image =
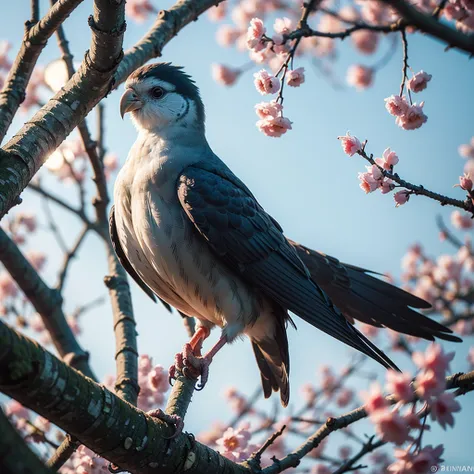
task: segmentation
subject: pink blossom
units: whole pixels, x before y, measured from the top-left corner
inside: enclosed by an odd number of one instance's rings
[[[469,214],[457,210],[452,212],[451,217],[451,221],[452,225],[458,229],[468,229],[472,228],[473,224],[473,220]]]
[[[208,17],[210,21],[217,22],[225,18],[227,11],[227,4],[226,2],[222,2],[212,7],[208,10]]]
[[[410,439],[409,434],[410,429],[407,425],[405,421],[396,410],[392,411],[388,409],[382,409],[377,411],[370,415],[371,420],[375,425],[376,432],[385,442],[392,442],[399,445]]]
[[[301,67],[294,70],[288,70],[286,77],[288,85],[294,87],[299,87],[305,80],[304,68],[302,67]]]
[[[35,269],[35,270],[39,272],[42,271],[47,259],[45,254],[37,251],[32,250],[28,252],[26,256],[28,260]]]
[[[266,32],[266,28],[265,28],[262,20],[258,18],[253,18],[250,22],[250,26],[248,27],[246,39],[247,39],[247,44],[248,48],[258,52],[263,49],[264,49],[265,45],[263,41],[263,37]]]
[[[414,474],[424,474],[427,472],[437,472],[432,469],[444,460],[439,457],[443,454],[444,450],[443,445],[440,445],[435,448],[433,448],[430,444],[419,451],[413,458],[411,462],[411,469]]]
[[[408,80],[407,85],[408,89],[415,93],[422,91],[427,88],[427,84],[431,79],[433,77],[422,70],[415,74],[412,78]]]
[[[388,171],[392,171],[393,167],[399,162],[399,159],[396,153],[389,148],[388,148],[384,150],[382,158],[376,158],[375,161],[380,167]]]
[[[0,299],[4,299],[8,297],[13,297],[17,296],[18,292],[18,288],[13,280],[9,274],[4,272],[4,273],[0,274]]]
[[[230,25],[221,25],[218,29],[216,33],[216,37],[217,43],[221,46],[225,47],[229,47],[236,42],[240,35],[240,31],[232,26]]]
[[[23,225],[26,229],[30,233],[35,231],[37,227],[37,223],[36,216],[30,213],[21,213],[16,216],[16,220],[18,224]]]
[[[458,20],[462,19],[465,15],[466,13],[463,7],[460,2],[456,1],[451,1],[446,4],[446,5],[443,11],[444,16],[450,21],[454,20]]]
[[[277,18],[275,21],[273,26],[274,30],[277,34],[284,35],[290,33],[293,28],[293,24],[292,20],[286,17],[282,17],[284,18]]]
[[[341,142],[342,147],[344,152],[345,153],[350,156],[352,156],[363,148],[358,138],[354,136],[351,136],[348,131],[345,136],[341,136],[337,137]]]
[[[379,188],[382,194],[386,194],[392,191],[395,187],[395,185],[391,179],[386,178],[386,179],[383,180]]]
[[[336,402],[339,407],[344,407],[348,405],[352,401],[354,397],[354,392],[351,390],[346,388],[341,390],[336,399]]]
[[[441,394],[444,390],[446,385],[443,377],[431,370],[427,370],[419,373],[416,377],[415,382],[415,386],[417,394],[421,399],[428,400]]]
[[[393,394],[398,401],[402,401],[406,403],[412,401],[414,397],[414,393],[411,384],[412,378],[411,374],[407,373],[400,373],[393,370],[388,370],[386,373],[386,381],[385,389],[389,392]]]
[[[397,192],[394,194],[394,199],[397,207],[404,204],[408,201],[410,196],[410,192],[406,190],[402,190]]]
[[[11,67],[12,63],[11,62],[8,58],[8,53],[11,48],[11,43],[7,41],[3,40],[1,41],[0,42],[0,69],[4,69],[8,71]]]
[[[430,402],[431,414],[431,418],[439,423],[443,429],[446,429],[446,425],[453,426],[454,424],[454,420],[453,413],[461,411],[461,406],[457,401],[453,393],[445,392],[440,395],[434,401]]]
[[[468,191],[471,191],[473,186],[473,182],[469,174],[465,173],[464,176],[460,176],[459,179],[459,184],[455,185],[461,187],[461,189]]]
[[[359,173],[357,178],[361,181],[360,185],[361,189],[365,191],[366,193],[370,193],[376,190],[381,184],[383,176],[379,168],[376,165],[366,166],[368,171],[365,173]]]
[[[128,16],[138,23],[142,23],[146,21],[149,15],[156,12],[156,10],[150,2],[149,0],[127,0],[125,7],[125,11]]]
[[[319,463],[319,464],[314,465],[311,467],[310,474],[331,474],[332,472],[332,470],[330,468],[323,464]]]
[[[29,417],[29,413],[27,409],[21,404],[15,400],[10,400],[9,402],[5,404],[5,414],[9,417],[14,416],[18,418],[23,418],[28,419]]]
[[[386,22],[391,20],[389,12],[387,8],[378,1],[374,0],[366,0],[360,3],[361,9],[361,13],[364,20],[370,23],[375,24],[382,24]]]
[[[154,369],[149,372],[148,377],[148,381],[149,385],[153,390],[162,392],[166,392],[169,388],[168,375],[168,371],[164,369],[161,365],[156,365]]]
[[[280,82],[278,78],[268,73],[266,70],[262,69],[257,73],[254,74],[254,84],[258,92],[263,95],[269,94],[273,94],[279,91],[280,87]]]
[[[412,358],[413,362],[421,369],[426,370],[431,370],[437,374],[439,374],[443,377],[450,368],[450,363],[453,359],[455,354],[454,352],[445,353],[442,346],[437,343],[430,343],[424,353],[418,351],[413,353]]]
[[[411,429],[415,429],[419,430],[423,429],[427,429],[427,425],[426,424],[423,426],[419,417],[416,413],[415,413],[411,411],[403,415],[403,418],[405,422],[410,428]]]
[[[111,175],[117,170],[119,164],[118,161],[118,156],[114,153],[108,153],[104,158],[103,162],[104,166],[104,173],[107,180],[110,179]]]
[[[371,324],[360,323],[358,327],[359,327],[359,329],[363,334],[371,339],[375,338],[379,333],[379,328],[375,326],[369,325]]]
[[[282,112],[283,108],[280,104],[275,101],[269,102],[262,102],[255,105],[255,109],[258,116],[262,119],[269,117],[275,118]]]
[[[354,32],[351,36],[354,45],[361,53],[366,54],[371,54],[375,52],[377,48],[379,36],[376,32],[368,30],[359,30]]]
[[[216,440],[216,445],[220,446],[224,449],[224,453],[233,453],[235,456],[246,449],[251,436],[250,432],[248,431],[249,425],[243,425],[237,429],[230,427],[223,433],[222,437]]]
[[[339,448],[339,457],[342,459],[348,459],[350,456],[352,452],[352,448],[350,446],[344,445]]]
[[[397,125],[406,130],[414,130],[420,128],[427,121],[427,117],[423,111],[424,102],[422,102],[418,105],[415,103],[409,107],[406,113],[396,118]]]
[[[459,146],[458,151],[461,156],[465,158],[470,158],[474,159],[474,137],[472,137],[470,143],[468,144],[463,144]]]
[[[361,392],[360,395],[364,403],[364,408],[367,413],[371,415],[380,410],[382,410],[388,407],[388,403],[385,398],[384,394],[382,393],[380,385],[377,383],[372,383],[368,392]]]
[[[241,71],[237,69],[231,68],[222,64],[212,64],[212,75],[214,80],[218,83],[222,85],[229,86],[234,84],[239,76]]]
[[[474,0],[460,0],[460,3],[465,10],[470,11],[474,11]]]
[[[279,116],[277,117],[268,116],[267,118],[257,121],[256,126],[266,135],[272,137],[280,137],[288,131],[292,129],[291,122],[288,118]]]
[[[388,112],[392,115],[396,117],[402,116],[408,112],[409,105],[404,95],[402,98],[398,95],[393,95],[385,99],[385,106]]]
[[[348,84],[355,87],[360,90],[366,89],[372,85],[373,79],[373,71],[371,68],[360,65],[353,65],[349,67],[347,74],[347,80]]]
[[[471,367],[474,367],[474,346],[469,349],[467,360]]]
[[[302,397],[306,404],[311,405],[309,406],[313,405],[317,395],[317,393],[314,387],[309,383],[305,383],[301,388],[300,391],[302,395]],[[473,349],[473,356],[474,354],[474,347]]]
[[[78,318],[74,316],[69,316],[71,317],[67,317],[67,321],[74,335],[77,336],[81,334],[82,332],[82,330],[79,324]]]

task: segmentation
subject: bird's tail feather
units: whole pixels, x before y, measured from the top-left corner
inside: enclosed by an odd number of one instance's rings
[[[266,337],[262,339],[251,338],[252,346],[261,376],[261,380],[265,398],[269,398],[272,392],[280,391],[281,404],[285,407],[288,405],[290,391],[289,386],[289,361],[288,344],[280,344],[277,342],[282,336],[286,342],[287,340],[286,332],[283,326],[283,332],[275,338]]]

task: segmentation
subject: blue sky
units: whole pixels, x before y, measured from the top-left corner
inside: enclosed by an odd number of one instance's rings
[[[369,140],[367,150],[379,157],[387,146],[399,154],[398,173],[407,180],[461,199],[461,190],[452,188],[462,171],[464,163],[456,149],[474,135],[473,65],[466,55],[454,51],[444,52],[444,46],[429,38],[409,34],[409,63],[416,72],[422,69],[434,75],[428,89],[420,94],[429,121],[420,130],[401,131],[384,108],[383,98],[398,92],[401,76],[401,49],[399,43],[392,61],[377,74],[374,87],[361,93],[349,88],[337,91],[304,60],[297,60],[296,66],[306,66],[306,84],[296,89],[286,88],[285,113],[293,122],[293,130],[280,139],[267,138],[255,128],[256,117],[253,106],[262,99],[253,87],[252,71],[243,76],[235,86],[227,88],[216,85],[211,78],[210,66],[214,61],[236,66],[246,63],[245,55],[219,47],[214,43],[215,26],[204,17],[181,32],[164,50],[162,60],[185,66],[200,87],[207,113],[207,136],[213,149],[253,191],[262,204],[280,223],[289,237],[350,263],[399,276],[401,258],[411,243],[420,242],[432,256],[450,252],[449,244],[439,242],[434,216],[441,214],[448,220],[451,211],[421,197],[415,197],[405,206],[396,209],[391,195],[382,196],[377,192],[367,196],[358,187],[357,172],[365,170],[362,158],[349,158],[342,153],[337,137],[349,130],[360,138]],[[222,396],[223,389],[231,385],[250,395],[259,384],[257,368],[248,341],[240,341],[222,351],[211,366],[210,382],[203,392],[196,393],[186,421],[186,429],[197,432],[207,427],[213,419],[228,420],[230,412]],[[168,314],[132,284],[132,290],[138,327],[140,352],[150,354],[156,362],[168,367],[187,338],[179,317]],[[298,405],[298,388],[305,381],[317,382],[317,367],[324,362],[343,368],[355,353],[298,320],[298,331],[290,330],[291,378],[294,404]],[[66,287],[66,301],[70,310],[106,292],[101,281],[107,269],[101,242],[91,235],[75,263]],[[114,372],[114,343],[110,308],[107,304],[84,317],[81,342],[91,353],[91,363],[100,376]],[[456,428],[445,433],[436,428],[425,436],[428,442],[444,441],[448,450],[445,455],[448,464],[465,464],[472,460],[468,418],[472,418],[473,397],[468,395],[462,403],[469,406],[456,419]],[[137,134],[129,120],[121,121],[118,111],[121,88],[105,100],[107,149],[117,153],[122,164]],[[87,1],[64,23],[75,59],[80,60],[89,45],[90,36],[86,21],[93,2]],[[29,11],[28,2],[12,2],[8,13],[0,19],[1,37],[13,42],[13,51],[18,50]],[[340,56],[335,69],[337,77],[344,81],[346,68],[352,63],[373,64],[391,45],[384,39],[376,57],[361,57],[347,40],[339,49]],[[56,215],[65,235],[72,241],[81,225],[73,218],[58,210]],[[145,33],[151,22],[140,26],[129,20],[124,47],[130,47]],[[466,344],[449,348],[457,352],[453,370],[466,370],[465,356],[473,338],[467,338]],[[43,229],[30,244],[45,251],[55,244]],[[53,38],[39,60],[42,65],[60,56]],[[41,212],[41,204],[36,195],[27,191],[22,208]],[[74,191],[51,178],[50,183],[55,192],[74,200]],[[60,256],[56,254],[49,259],[46,277],[53,284]],[[396,354],[396,360],[401,367],[411,368],[407,357]],[[11,130],[16,131],[26,118],[25,114],[16,118]],[[272,410],[275,398],[260,405]],[[369,362],[370,368],[382,376],[382,371]],[[171,3],[167,1],[156,6],[165,7]]]

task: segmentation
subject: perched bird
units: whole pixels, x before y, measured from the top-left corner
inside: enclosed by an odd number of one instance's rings
[[[177,360],[177,367],[194,377],[201,376],[201,385],[206,383],[209,363],[220,348],[243,334],[250,338],[260,372],[265,398],[279,390],[282,404],[287,406],[290,392],[288,379],[290,367],[286,328],[290,311],[317,328],[374,359],[387,368],[397,368],[390,359],[353,326],[354,319],[430,340],[437,338],[459,342],[450,329],[411,309],[430,307],[425,301],[372,276],[367,270],[341,263],[336,259],[309,249],[286,238],[280,225],[260,205],[249,189],[213,152],[206,139],[204,106],[196,85],[183,70],[168,63],[158,63],[141,67],[128,78],[120,105],[121,116],[130,112],[139,134],[115,183],[114,202],[110,217],[111,238],[117,254],[124,267],[143,289],[153,298],[154,294],[180,312],[198,319],[198,329]],[[222,329],[218,344],[201,357],[201,344],[215,325]]]

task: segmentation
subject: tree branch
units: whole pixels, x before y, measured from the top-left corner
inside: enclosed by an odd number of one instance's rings
[[[25,35],[21,48],[9,73],[3,89],[0,93],[0,143],[2,142],[20,105],[24,101],[26,88],[38,58],[48,40],[57,28],[83,0],[61,0],[53,7],[48,12],[40,21],[35,23],[35,18],[39,12],[38,9],[38,1],[32,0],[32,22],[27,22]]]
[[[2,474],[27,474],[31,473],[38,474],[53,474],[53,471],[45,466],[29,448],[22,437],[10,423],[6,416],[0,408],[0,454]]]
[[[168,425],[147,415],[101,386],[72,369],[34,342],[0,322],[0,390],[50,420],[59,427],[74,436],[82,443],[120,468],[138,474],[155,474],[159,466],[159,474],[168,474],[186,471],[195,474],[250,474],[249,469],[225,458],[215,451],[194,440],[193,436],[183,433],[172,441],[168,439],[170,429]]]
[[[94,0],[94,14],[89,19],[92,35],[91,47],[77,72],[60,91],[39,110],[5,146],[1,154],[0,180],[3,184],[0,194],[0,218],[18,201],[19,195],[50,154],[84,118],[89,111],[111,90],[113,83],[113,76],[123,55],[122,48],[123,35],[125,30],[124,9],[125,1]],[[63,4],[59,1],[55,7]]]
[[[67,360],[70,365],[91,378],[95,377],[88,363],[89,354],[81,348],[67,322],[62,307],[62,298],[59,292],[48,287],[36,271],[24,256],[16,245],[0,227],[0,260],[39,314],[46,328],[50,333],[53,343],[61,357]]]

